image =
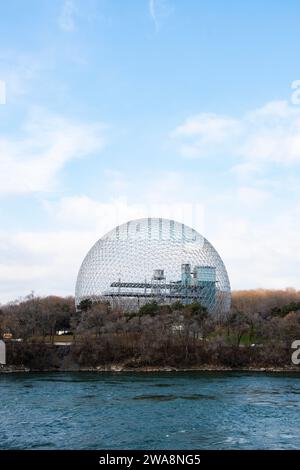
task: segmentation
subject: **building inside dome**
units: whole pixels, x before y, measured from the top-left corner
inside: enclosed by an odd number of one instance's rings
[[[195,230],[184,224],[172,220],[160,218],[144,218],[130,221],[116,227],[97,241],[87,254],[83,261],[78,274],[76,286],[75,298],[77,307],[84,300],[89,299],[93,301],[108,301],[114,306],[135,310],[144,304],[155,301],[160,304],[171,304],[178,301],[185,305],[198,301],[211,314],[222,314],[229,311],[231,299],[229,279],[223,261],[213,246],[201,235]]]

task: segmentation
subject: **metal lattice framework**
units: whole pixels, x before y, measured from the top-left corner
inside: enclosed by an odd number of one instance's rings
[[[178,300],[185,304],[198,301],[207,308],[210,313],[221,314],[229,311],[231,298],[229,279],[223,262],[216,250],[205,238],[193,229],[183,224],[171,220],[159,218],[146,218],[131,221],[116,227],[95,243],[86,256],[80,268],[76,285],[76,306],[84,299],[98,300],[107,299],[114,304],[135,308],[146,302],[156,300],[160,303],[171,303]]]

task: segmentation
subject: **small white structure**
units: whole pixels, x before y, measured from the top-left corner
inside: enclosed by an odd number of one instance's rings
[[[55,332],[57,333],[56,334],[59,336],[63,335],[67,335],[71,333],[71,331],[69,330],[59,330]]]
[[[6,345],[4,341],[2,340],[0,340],[0,364],[5,365],[6,363]]]

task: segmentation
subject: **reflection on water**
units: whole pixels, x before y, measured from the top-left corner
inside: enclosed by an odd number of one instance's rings
[[[188,395],[183,395],[167,394],[161,395],[157,394],[155,395],[151,394],[148,394],[144,395],[140,395],[133,398],[136,400],[174,400],[178,399],[189,400],[210,399],[211,400],[215,399],[215,397],[207,395],[196,394]]]
[[[133,448],[152,449],[300,449],[300,434],[298,430],[298,417],[300,409],[300,375],[240,373],[166,373],[141,374],[126,373],[80,373],[16,374],[0,375],[1,404],[0,411],[0,449],[98,449],[109,448],[128,449]]]

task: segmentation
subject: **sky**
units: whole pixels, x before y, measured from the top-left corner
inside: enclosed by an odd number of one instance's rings
[[[193,226],[214,245],[225,263],[233,289],[300,287],[300,68],[299,55],[300,33],[300,3],[296,0],[274,0],[241,2],[236,0],[38,0],[2,0],[0,8],[0,304],[20,298],[34,291],[36,295],[73,295],[78,270],[87,251],[99,238],[116,225],[138,217],[168,217]]]

